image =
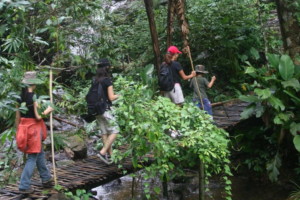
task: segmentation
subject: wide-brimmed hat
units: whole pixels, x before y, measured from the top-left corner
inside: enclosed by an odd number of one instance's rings
[[[176,46],[170,46],[167,51],[168,52],[172,54],[178,54],[176,53],[181,54],[183,53],[180,51],[179,50]]]
[[[196,73],[197,72],[206,74],[210,72],[206,71],[205,70],[205,66],[203,65],[196,65],[195,68]]]
[[[43,81],[37,78],[37,72],[35,71],[28,71],[26,72],[25,72],[22,82],[22,83],[30,85],[42,84],[43,82]]]
[[[99,59],[97,63],[96,63],[99,68],[106,67],[110,67],[111,65],[111,64],[107,58],[101,58],[103,59]]]

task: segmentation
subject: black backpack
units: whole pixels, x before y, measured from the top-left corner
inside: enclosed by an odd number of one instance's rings
[[[107,99],[104,93],[104,91],[101,82],[99,82],[93,81],[91,86],[86,97],[87,106],[88,110],[88,115],[92,116],[101,115],[107,110],[108,106]]]
[[[174,88],[175,82],[174,82],[171,68],[167,64],[163,63],[160,68],[158,79],[158,83],[160,88],[160,90],[165,91],[170,91]]]

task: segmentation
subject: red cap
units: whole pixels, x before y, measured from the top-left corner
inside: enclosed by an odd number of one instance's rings
[[[182,52],[178,50],[179,49],[175,46],[170,46],[167,51],[168,52],[172,54],[176,54],[177,53],[182,54]]]

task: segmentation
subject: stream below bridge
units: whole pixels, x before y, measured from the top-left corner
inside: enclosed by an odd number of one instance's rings
[[[291,191],[281,185],[273,184],[251,179],[246,176],[235,176],[231,177],[232,185],[233,200],[287,200]],[[93,189],[94,193],[98,193],[94,197],[99,200],[116,200],[131,199],[132,177],[128,175]],[[169,200],[199,200],[198,177],[198,173],[191,171],[188,176],[183,179],[185,180],[178,180],[175,182],[168,182],[168,190]],[[208,186],[209,190],[206,194],[206,200],[224,200],[224,186],[219,181],[217,177],[210,178],[210,182]],[[135,199],[142,200],[147,199],[143,191],[144,183],[149,182],[150,187],[161,185],[159,178],[148,181],[136,179],[138,183],[135,189]],[[162,195],[154,199],[165,200]],[[144,172],[140,171],[138,175]]]

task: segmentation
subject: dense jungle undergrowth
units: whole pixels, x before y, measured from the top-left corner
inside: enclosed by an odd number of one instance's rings
[[[207,92],[213,103],[238,98],[251,104],[242,114],[243,119],[251,118],[228,133],[212,124],[208,116],[191,104],[192,92],[188,81],[183,81],[183,85],[186,102],[182,108],[177,107],[161,96],[158,90],[152,45],[144,2],[136,0],[118,2],[107,0],[86,1],[82,0],[10,1],[0,1],[0,134],[0,180],[2,185],[16,181],[13,170],[22,162],[17,153],[14,141],[15,132],[14,121],[17,102],[20,92],[23,73],[29,70],[37,70],[43,83],[38,86],[38,94],[49,96],[49,67],[54,71],[54,90],[61,89],[63,94],[55,97],[56,114],[63,113],[80,115],[86,112],[85,96],[96,69],[95,64],[99,58],[109,58],[114,66],[111,70],[116,93],[121,94],[121,98],[114,103],[116,116],[123,136],[118,138],[117,144],[129,144],[128,151],[124,154],[116,153],[115,162],[131,155],[135,169],[143,168],[137,161],[151,152],[157,159],[153,165],[145,168],[145,178],[157,177],[169,180],[183,173],[185,168],[197,166],[200,158],[205,164],[206,178],[219,173],[224,183],[225,199],[231,199],[231,182],[229,177],[242,171],[264,178],[269,176],[269,181],[278,183],[288,170],[291,174],[291,185],[295,185],[290,199],[299,199],[300,193],[299,185],[300,117],[299,81],[300,75],[299,58],[287,55],[283,48],[277,17],[273,11],[277,9],[273,1],[243,0],[237,2],[230,0],[188,0],[185,5],[186,15],[189,25],[189,40],[194,64],[204,64],[210,73],[208,79],[214,74],[217,78],[216,85]],[[166,52],[167,1],[153,0],[153,7],[161,53]],[[173,44],[179,47],[183,45],[179,25],[175,20],[174,25]],[[188,55],[182,55],[179,60],[187,74],[192,70]],[[169,129],[177,130],[184,135],[183,140],[174,140],[165,133]],[[150,189],[160,194],[159,188],[145,185],[147,198],[151,198]],[[95,134],[89,126],[86,133],[90,136]],[[299,9],[295,9],[294,14],[299,22]],[[288,1],[292,6],[299,8],[299,3],[294,5],[292,1]]]

